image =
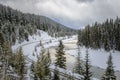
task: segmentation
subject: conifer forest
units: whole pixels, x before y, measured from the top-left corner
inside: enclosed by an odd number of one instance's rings
[[[64,0],[66,1],[60,0],[0,0],[0,80],[120,80],[120,13],[120,0],[99,0]]]

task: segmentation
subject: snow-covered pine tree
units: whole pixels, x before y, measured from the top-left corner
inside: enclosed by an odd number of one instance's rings
[[[112,59],[112,55],[110,51],[110,54],[108,58],[107,66],[104,76],[103,75],[102,80],[116,80],[116,78],[113,64]]]
[[[57,52],[56,56],[56,60],[55,65],[58,67],[66,69],[66,59],[64,50],[64,46],[61,40],[60,40],[58,48],[56,50],[56,54]]]
[[[91,67],[89,57],[88,49],[86,50],[85,63],[85,67],[84,76],[84,80],[91,80],[92,74],[92,72],[90,70]]]
[[[77,73],[81,75],[83,75],[84,71],[83,66],[83,64],[81,60],[81,59],[80,46],[78,44],[78,54],[76,64],[75,69],[75,73]]]

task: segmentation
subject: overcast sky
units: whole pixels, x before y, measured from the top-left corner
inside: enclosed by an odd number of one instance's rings
[[[77,29],[85,27],[87,24],[91,24],[95,22],[95,21],[102,22],[108,18],[116,18],[116,16],[120,16],[120,0],[0,0],[0,3],[7,5],[15,9],[17,9],[23,12],[26,12],[33,13],[46,16],[51,18],[69,27]]]

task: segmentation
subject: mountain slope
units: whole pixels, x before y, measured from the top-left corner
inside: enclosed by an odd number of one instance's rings
[[[0,4],[0,31],[1,35],[5,35],[3,36],[8,40],[9,40],[10,43],[13,44],[16,42],[16,39],[20,41],[18,42],[21,42],[25,40],[28,40],[28,36],[31,35],[35,34],[37,32],[37,28],[38,29],[48,32],[48,34],[49,34],[54,37],[56,37],[68,35],[72,35],[76,33],[76,30],[69,28],[52,20],[44,16],[41,16],[27,13],[23,13],[19,11],[18,11],[6,6],[4,6]]]

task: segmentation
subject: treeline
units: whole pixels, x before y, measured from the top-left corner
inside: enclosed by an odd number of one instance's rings
[[[101,23],[99,23],[95,22],[92,26],[88,25],[84,28],[86,29],[83,29],[79,30],[78,35],[78,43],[81,45],[85,45],[87,47],[91,47],[96,49],[103,48],[107,51],[111,50],[111,49],[115,50],[119,50],[120,52],[120,18],[117,17],[115,20],[111,19],[107,19],[105,22]]]
[[[22,42],[24,40],[28,40],[28,36],[31,35],[35,34],[37,30],[37,29],[42,30],[48,32],[51,36],[56,37],[68,35],[71,35],[75,33],[76,31],[72,29],[66,27],[48,18],[44,16],[41,16],[27,13],[23,13],[17,10],[15,10],[9,7],[5,6],[4,6],[0,4],[0,32],[4,35],[6,39],[10,41],[11,44],[14,44],[16,41],[16,39],[20,41],[18,42]]]

